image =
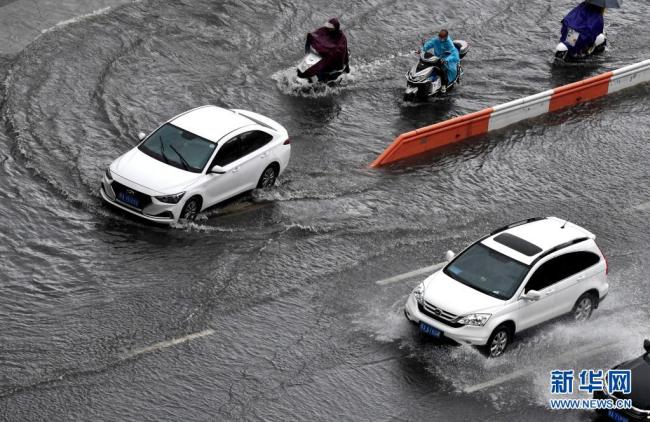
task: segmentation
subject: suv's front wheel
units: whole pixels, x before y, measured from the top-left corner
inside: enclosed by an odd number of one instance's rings
[[[512,333],[510,328],[506,325],[500,325],[494,330],[489,339],[486,345],[486,350],[488,357],[493,358],[501,356],[506,350],[508,346],[512,340]]]

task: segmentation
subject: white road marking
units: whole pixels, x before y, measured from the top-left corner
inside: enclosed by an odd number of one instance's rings
[[[472,393],[493,387],[534,372],[532,369],[521,369],[486,382],[467,387],[462,390],[466,393]],[[561,355],[560,357],[568,359],[578,357],[589,357],[597,354],[615,344],[615,342],[611,342],[606,344],[597,346],[592,345],[573,350],[574,351]]]
[[[648,202],[634,206],[633,209],[643,211],[650,210],[650,201],[648,201]]]
[[[129,359],[142,354],[151,352],[167,348],[190,341],[196,339],[214,334],[215,331],[212,329],[207,329],[200,332],[195,333],[182,337],[161,342],[143,348],[135,349],[123,355],[122,359]]]
[[[422,268],[388,278],[382,280],[376,281],[376,284],[381,285],[386,285],[397,282],[409,279],[414,277],[433,272],[443,267],[448,262],[443,262],[431,266]]]

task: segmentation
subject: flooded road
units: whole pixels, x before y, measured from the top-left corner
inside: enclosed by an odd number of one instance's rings
[[[549,65],[562,17],[573,3],[566,1],[469,0],[428,4],[399,1],[321,2],[183,0],[179,1],[92,1],[77,9],[74,1],[46,2],[39,13],[27,1],[0,2],[1,38],[0,224],[0,419],[14,420],[593,420],[592,413],[547,411],[550,369],[605,368],[640,353],[642,340],[650,336],[648,290],[650,88],[647,84],[576,108],[535,119],[400,166],[377,171],[366,167],[399,133],[646,59],[648,2],[627,0],[623,9],[606,13],[610,49],[590,66],[555,69]],[[488,360],[472,348],[422,339],[401,313],[406,296],[424,275],[380,285],[377,281],[441,262],[446,249],[457,250],[495,227],[536,215],[564,217],[593,231],[610,264],[611,294],[586,325],[554,323],[521,336],[502,359]],[[292,162],[275,189],[246,196],[204,213],[196,223],[169,228],[149,226],[106,207],[97,193],[102,175],[110,161],[136,144],[136,135],[187,109],[207,103],[262,112],[286,126],[292,138]],[[401,103],[405,72],[415,59],[409,52],[442,26],[471,44],[462,85],[446,99],[413,106]],[[305,34],[333,15],[340,16],[352,50],[352,73],[344,87],[306,95],[294,91],[289,75],[301,55]]]

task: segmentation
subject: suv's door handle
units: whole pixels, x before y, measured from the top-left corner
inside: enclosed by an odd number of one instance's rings
[[[233,173],[237,173],[240,169],[240,167],[238,167],[234,168],[231,172]]]
[[[261,159],[263,159],[267,157],[268,156],[268,152],[266,152],[262,154],[258,157]]]
[[[548,290],[547,290],[546,294],[547,296],[553,294],[555,290],[554,289],[550,289]]]

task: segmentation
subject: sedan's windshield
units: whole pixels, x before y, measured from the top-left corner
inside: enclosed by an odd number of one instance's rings
[[[138,147],[140,151],[158,160],[178,168],[195,173],[200,173],[203,169],[215,150],[216,144],[180,128],[168,123],[161,127],[151,135]]]
[[[511,299],[528,272],[528,267],[521,263],[489,248],[477,242],[472,246],[450,263],[444,270],[445,274],[460,282],[481,292],[503,300]]]

